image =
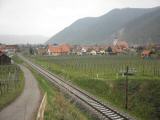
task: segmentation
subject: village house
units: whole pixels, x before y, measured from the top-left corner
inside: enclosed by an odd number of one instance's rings
[[[94,55],[101,54],[99,55],[104,55],[106,53],[105,50],[107,47],[107,45],[93,45],[89,47],[87,51],[89,52],[89,54]]]
[[[0,65],[7,65],[11,64],[11,58],[6,55],[5,53],[1,52],[0,53]]]
[[[117,40],[116,42],[115,40],[113,44],[114,46],[115,47],[118,49],[124,50],[129,48],[129,46],[127,42],[126,41]]]
[[[72,54],[81,55],[86,55],[87,54],[88,46],[83,46],[85,45],[81,46],[83,45],[73,45],[72,48]]]
[[[123,50],[116,47],[114,47],[112,48],[113,52],[114,53],[119,54],[123,52]]]
[[[108,46],[109,45],[74,45],[72,48],[72,54],[81,55],[94,55],[97,54],[95,55],[99,54],[104,55],[106,52],[105,51]]]
[[[82,49],[80,45],[73,45],[71,49],[71,54],[75,54],[80,53],[81,49]]]
[[[112,51],[113,49],[113,53],[120,54],[121,53],[125,53],[125,51],[129,49],[129,46],[127,42],[125,41],[119,40],[115,40],[113,44]]]
[[[90,55],[97,55],[97,54],[96,50],[91,50]]]
[[[46,55],[47,53],[47,49],[44,47],[40,47],[42,48],[37,48],[37,54],[40,55]]]
[[[144,50],[143,52],[142,50],[141,57],[143,58],[147,58],[151,57],[151,51],[149,50]]]
[[[6,45],[5,48],[6,52],[11,53],[16,53],[18,48],[18,46],[16,45]]]
[[[82,47],[78,50],[77,50],[76,54],[80,56],[82,55],[86,55],[87,53],[87,49],[83,47]]]
[[[105,54],[105,50],[101,50],[98,52],[102,55]]]
[[[82,52],[76,52],[76,55],[81,56],[83,55]]]
[[[57,56],[62,55],[68,55],[70,53],[71,49],[71,47],[67,44],[62,44],[60,45],[48,45],[48,52],[47,50],[49,56],[50,55]]]
[[[137,55],[138,54],[136,49],[133,47],[129,49],[128,52],[129,55]]]
[[[82,53],[86,53],[87,51],[87,49],[83,47],[81,50]]]

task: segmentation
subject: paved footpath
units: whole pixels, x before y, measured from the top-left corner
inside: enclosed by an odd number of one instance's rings
[[[35,116],[35,114],[39,106],[41,98],[40,91],[38,87],[38,84],[36,80],[30,71],[25,67],[21,65],[20,67],[24,73],[25,79],[25,85],[24,90],[20,96],[12,103],[1,111],[0,114],[0,120],[33,120]]]

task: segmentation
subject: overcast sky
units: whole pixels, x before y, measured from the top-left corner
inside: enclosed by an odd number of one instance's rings
[[[160,0],[0,0],[0,34],[7,34],[26,35],[30,35],[34,34],[39,35],[43,35],[49,37],[53,36],[55,34],[64,28],[72,23],[76,20],[80,18],[87,17],[94,17],[102,15],[106,13],[112,9],[117,8],[133,7],[136,8],[148,8],[158,6],[160,6]]]

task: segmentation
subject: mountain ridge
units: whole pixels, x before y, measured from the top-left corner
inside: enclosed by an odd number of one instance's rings
[[[116,34],[130,22],[141,17],[142,16],[155,10],[160,10],[159,7],[155,7],[157,8],[132,8],[116,9],[112,10],[109,12],[99,17],[88,17],[80,19],[76,21],[69,26],[64,29],[55,35],[46,42],[46,44],[59,43],[81,44],[101,44],[105,43],[107,44],[112,43],[113,40]]]
[[[134,44],[134,40],[135,38],[138,42],[139,40],[138,44],[142,44],[142,45],[146,43],[144,42],[153,43],[159,43],[160,41],[160,33],[156,32],[159,31],[160,31],[160,7],[151,12],[147,13],[139,18],[136,19],[132,21],[128,24],[126,26],[124,32],[121,37],[123,38],[121,39],[127,40],[131,43]],[[144,32],[141,32],[142,31]]]

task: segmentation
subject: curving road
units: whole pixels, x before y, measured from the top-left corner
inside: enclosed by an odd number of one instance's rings
[[[21,68],[24,73],[25,79],[25,85],[24,90],[20,96],[12,103],[1,111],[0,114],[0,120],[31,120],[35,119],[35,115],[40,103],[41,97],[39,88],[36,80],[30,71],[25,67],[21,65],[20,66]]]

